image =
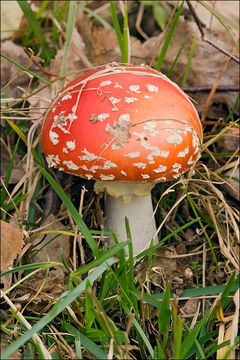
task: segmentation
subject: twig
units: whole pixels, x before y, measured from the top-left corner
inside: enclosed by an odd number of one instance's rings
[[[39,64],[36,60],[41,61],[39,62],[44,62],[44,60],[34,55],[34,53],[32,49],[30,48],[24,48],[25,53],[28,55],[31,60],[39,69],[45,73],[50,76],[59,77],[59,74],[53,73],[49,71],[48,71]]]
[[[184,90],[185,92],[190,93],[203,92],[207,92],[211,91],[212,87],[213,86],[205,85],[207,86],[203,86],[185,87]],[[216,92],[238,92],[239,90],[239,85],[220,85],[216,88]]]
[[[204,33],[203,28],[202,22],[201,22],[192,5],[189,0],[186,0],[186,2],[193,17],[200,32],[202,40],[207,43],[214,47],[221,52],[239,64],[240,62],[239,58],[230,53],[229,52],[213,42],[212,40],[206,38]]]
[[[231,57],[228,57],[224,63],[222,68],[214,84],[213,85],[211,90],[209,94],[205,105],[202,114],[201,120],[203,123],[205,119],[209,108],[211,106],[213,98],[220,81],[222,76],[226,70],[229,63],[231,59]]]

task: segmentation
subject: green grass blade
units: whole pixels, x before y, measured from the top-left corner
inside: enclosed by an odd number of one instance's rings
[[[225,23],[226,23],[232,27],[236,30],[239,31],[239,27],[237,26],[232,22],[214,9],[210,6],[206,4],[206,1],[198,1],[198,2],[212,13],[224,27],[227,32],[233,41],[236,46],[236,47],[238,50],[239,53],[239,45],[238,43],[230,31],[228,27]]]
[[[112,26],[100,15],[96,13],[92,10],[86,7],[85,7],[81,10],[84,10],[82,11],[89,14],[102,24],[103,26],[107,28],[111,28],[112,30]]]
[[[28,264],[13,268],[6,271],[0,273],[0,277],[2,277],[9,274],[15,273],[21,271],[28,271],[40,268],[46,268],[56,266],[63,266],[63,264],[59,262],[43,262],[39,263],[36,263]]]
[[[198,222],[200,218],[199,216],[198,218],[194,219],[191,221],[185,224],[179,228],[175,230],[162,239],[159,243],[155,245],[150,247],[150,248],[145,250],[136,256],[135,255],[135,259],[138,259],[143,257],[144,256],[148,255],[157,249],[169,239],[173,236],[177,234],[179,232],[190,226],[196,222]]]
[[[29,330],[22,336],[20,337],[5,350],[2,354],[2,358],[8,358],[15,351],[29,340],[30,340],[32,336],[38,332],[58,315],[80,295],[85,291],[86,284],[88,280],[92,284],[112,265],[118,261],[112,258],[106,262],[102,264],[97,268],[75,288],[71,291],[64,297],[59,299],[49,312],[44,316]]]
[[[71,335],[72,334],[77,337],[79,336],[80,337],[81,345],[87,349],[90,353],[97,357],[97,359],[105,359],[107,358],[107,354],[101,349],[90,339],[86,336],[80,331],[74,327],[70,324],[69,323],[65,323],[65,326]]]
[[[226,123],[228,123],[231,119],[234,113],[237,111],[240,99],[240,94],[239,91],[235,102],[230,112],[225,120]]]
[[[5,55],[1,53],[0,56],[12,63],[16,65],[18,67],[24,71],[44,82],[48,84],[49,85],[53,85],[45,79],[34,73],[28,69],[12,60]]]
[[[169,77],[170,78],[177,62],[179,58],[186,43],[187,39],[188,38],[185,38],[182,43],[180,48],[171,66],[168,72],[167,73],[167,77]]]
[[[141,327],[135,317],[133,319],[133,323],[140,336],[145,344],[149,352],[151,357],[154,358],[154,348],[153,350],[152,346],[149,341]],[[121,301],[120,300],[121,305],[126,313],[129,315],[130,314],[130,310],[129,309],[126,305],[126,304]]]
[[[226,286],[227,285],[220,285],[216,286],[210,286],[202,288],[198,288],[186,289],[177,297],[182,298],[190,298],[202,296],[207,296],[211,295],[220,294],[225,290]],[[147,294],[143,294],[143,297],[141,291],[139,290],[134,289],[129,291],[140,300],[142,296],[144,302],[157,308],[160,308],[160,304],[159,300],[162,300],[164,296],[164,293],[159,293],[149,295]],[[239,277],[238,277],[231,286],[231,293],[232,293],[236,292],[239,288]],[[170,292],[170,298],[173,299],[174,297],[173,293]]]
[[[155,68],[158,71],[160,71],[166,55],[167,51],[168,48],[172,37],[179,18],[183,8],[184,2],[183,0],[175,15],[172,23],[170,28],[168,32],[165,40],[160,54],[156,65]]]
[[[180,355],[182,342],[183,326],[183,322],[175,312],[173,314],[173,355],[174,360],[175,359],[182,359],[182,357]]]
[[[187,78],[189,71],[191,63],[192,58],[194,53],[197,37],[197,31],[194,37],[190,51],[188,58],[187,64],[185,70],[182,86],[183,91],[186,84]]]
[[[130,62],[129,55],[129,46],[130,48],[129,40],[130,36],[129,35],[128,21],[128,17],[127,0],[125,3],[124,19],[123,28],[123,50],[122,61],[123,63],[127,63]]]
[[[192,346],[194,346],[195,341],[201,329],[201,328],[206,320],[208,315],[208,313],[207,311],[201,319],[192,330],[189,331],[189,332],[182,343],[181,350],[179,358],[184,359],[187,354],[190,350]]]
[[[163,338],[163,347],[165,348],[168,339],[170,323],[172,312],[170,308],[170,285],[168,282],[166,289],[164,293],[163,300],[161,303],[160,309],[158,317],[158,325],[159,333],[162,334]]]
[[[113,245],[113,246],[103,253],[96,259],[89,263],[83,266],[77,270],[72,272],[71,275],[72,277],[77,276],[79,276],[85,273],[86,273],[94,268],[104,262],[117,253],[124,247],[128,244],[128,241],[124,241],[126,242],[121,242],[121,243],[117,245]]]
[[[70,1],[69,7],[67,24],[66,39],[64,47],[64,51],[61,68],[60,73],[59,86],[59,90],[64,86],[65,76],[66,76],[67,64],[67,60],[68,52],[70,47],[70,43],[72,38],[72,34],[75,22],[75,18],[77,7],[77,3],[74,1]]]
[[[215,9],[209,5],[204,1],[198,1],[198,2],[212,13],[220,22],[224,22],[231,26],[232,27],[236,30],[239,31],[239,26],[238,26],[229,19],[223,15],[221,14]]]
[[[41,46],[43,50],[43,54],[46,56],[47,60],[49,60],[48,49],[47,43],[45,39],[45,37],[42,32],[42,30],[39,23],[36,18],[34,13],[31,8],[29,4],[26,0],[17,0],[18,4],[22,10],[30,26]]]
[[[187,188],[184,182],[183,183],[183,187],[189,203],[195,216],[195,217],[199,219],[198,221],[201,228],[205,236],[210,247],[214,262],[215,262],[216,268],[218,268],[218,263],[216,255],[213,248],[212,243],[209,237],[201,220],[199,217],[199,216],[191,198],[188,193]]]
[[[36,15],[36,19],[39,20],[44,11],[47,7],[50,1],[51,0],[43,0],[39,10],[38,11]]]
[[[53,21],[52,28],[52,41],[56,44],[57,44],[58,38],[58,31],[57,27]],[[58,21],[57,17],[58,11],[58,0],[54,0],[53,3],[53,17],[57,19]]]
[[[9,119],[6,119],[6,121],[12,128],[22,140],[24,142],[27,147],[28,145],[27,138],[26,136],[21,130],[14,122]],[[35,159],[41,164],[43,164],[43,160],[40,156],[35,149],[36,148],[31,147],[31,152]]]
[[[128,270],[129,268],[127,282],[127,286],[129,290],[133,290],[134,288],[134,264],[133,249],[132,238],[129,223],[129,221],[127,217],[125,219],[125,224],[126,228],[127,238],[129,242],[128,244],[129,254],[129,259],[128,261],[129,265]],[[135,310],[135,314],[138,315],[138,307],[137,300],[135,296],[131,296],[131,299],[133,303],[133,307]]]
[[[124,52],[123,48],[124,44],[123,45],[123,40],[121,31],[117,15],[115,7],[114,2],[113,0],[110,0],[110,6],[112,18],[112,20],[115,32],[119,46],[122,55],[122,57]]]
[[[46,170],[39,166],[38,166],[40,170],[57,194],[61,199],[69,211],[75,222],[84,236],[93,253],[96,258],[98,258],[101,254],[95,241],[90,231],[77,210],[62,188],[61,188],[53,178]]]
[[[19,137],[14,148],[13,154],[8,167],[5,178],[4,183],[6,187],[7,189],[8,187],[8,186],[10,178],[14,163],[18,146],[20,138]],[[1,192],[0,199],[0,206],[3,207],[7,192],[5,188],[5,187],[3,187]],[[2,212],[2,210],[0,213],[1,216]]]

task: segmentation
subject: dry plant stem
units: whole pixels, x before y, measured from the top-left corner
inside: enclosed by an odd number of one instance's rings
[[[5,295],[4,294],[1,289],[1,295],[10,307],[15,313],[18,318],[19,318],[21,322],[28,330],[32,328],[32,327],[29,323],[19,311],[9,298]],[[52,359],[51,355],[50,354],[42,342],[40,338],[37,334],[34,334],[32,337],[35,343],[39,345],[43,354],[45,359]]]
[[[57,341],[57,336],[59,337],[62,342],[62,343],[64,346],[65,350],[72,359],[76,359],[78,358],[75,352],[67,342],[64,338],[55,327],[55,326],[51,324],[49,327],[53,336]]]
[[[93,66],[91,62],[89,61],[87,57],[83,52],[79,51],[79,50],[76,45],[72,42],[70,43],[70,47],[73,51],[79,58],[82,62],[86,68],[92,68]],[[66,35],[64,31],[62,29],[60,25],[56,19],[54,18],[53,17],[53,21],[56,26],[62,35],[64,39],[65,41],[66,39]]]
[[[187,6],[188,4],[189,9],[192,14],[198,28],[200,32],[202,40],[206,42],[217,49],[218,50],[239,64],[240,62],[239,58],[238,58],[224,49],[219,46],[209,39],[206,38],[203,30],[203,26],[190,1],[188,0],[186,0]]]
[[[145,5],[141,2],[139,8],[136,21],[135,26],[139,34],[146,40],[150,39],[149,38],[147,35],[142,29],[140,25],[141,25],[142,20],[144,12]]]
[[[48,71],[39,64],[38,61],[42,62],[46,62],[44,60],[34,55],[34,53],[32,49],[30,48],[24,48],[25,53],[30,57],[32,62],[42,71],[46,74],[50,76],[59,77],[59,74],[53,73]]]
[[[208,110],[212,103],[214,95],[216,91],[218,85],[221,79],[221,78],[226,70],[229,63],[231,59],[231,57],[228,57],[224,63],[222,68],[212,88],[208,97],[205,105],[203,111],[201,119],[202,124],[203,123],[206,117]]]
[[[209,86],[205,85],[207,86],[200,86],[190,87],[186,87],[185,86],[184,91],[188,93],[205,92],[211,91],[212,87],[213,86]],[[216,88],[216,92],[238,92],[239,90],[239,86],[231,85],[220,85]]]

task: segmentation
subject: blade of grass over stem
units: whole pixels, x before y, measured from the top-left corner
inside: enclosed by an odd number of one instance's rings
[[[98,258],[101,254],[95,241],[90,231],[77,210],[62,188],[61,188],[53,178],[46,170],[39,166],[38,166],[40,170],[45,177],[53,188],[57,194],[61,199],[69,211],[74,220],[78,226],[80,231],[82,232],[95,257]]]
[[[155,68],[158,71],[160,71],[164,61],[169,45],[179,18],[183,8],[184,2],[183,0],[175,15],[173,21],[169,30],[167,34],[160,54],[156,65]]]
[[[8,57],[5,55],[1,53],[0,56],[12,63],[24,71],[44,82],[48,84],[48,85],[52,85],[51,82],[48,81],[37,74],[34,73],[28,69],[12,60]]]
[[[72,277],[76,276],[80,276],[82,274],[86,273],[94,268],[100,264],[104,262],[117,253],[130,242],[128,240],[124,242],[119,243],[121,244],[114,245],[106,251],[102,253],[101,254],[98,258],[87,264],[81,267],[77,270],[72,272],[71,275]]]
[[[75,22],[75,17],[77,8],[77,4],[76,1],[70,1],[69,6],[68,16],[67,23],[66,39],[64,47],[64,51],[61,68],[60,72],[60,76],[61,78],[59,81],[59,90],[64,86],[65,76],[66,76],[67,64],[67,58],[71,40],[72,38],[72,34]]]
[[[196,222],[199,221],[200,217],[196,217],[198,218],[194,219],[186,224],[185,224],[172,232],[165,237],[157,244],[152,246],[148,249],[145,250],[136,256],[135,255],[135,259],[138,259],[143,257],[144,256],[148,255],[158,248],[163,245],[163,243],[173,236],[177,234],[179,232],[190,226]]]
[[[102,264],[92,272],[75,288],[71,291],[68,291],[67,295],[58,300],[57,302],[46,315],[45,315],[29,330],[25,334],[20,337],[5,350],[2,354],[2,358],[8,358],[15,351],[29,340],[32,336],[38,332],[58,315],[80,295],[85,291],[86,285],[88,281],[92,284],[112,265],[118,261],[111,257],[108,261]]]
[[[134,289],[134,264],[133,249],[132,238],[130,228],[129,221],[127,217],[125,217],[125,222],[127,238],[129,242],[128,244],[129,254],[129,261],[128,259],[129,266],[129,270],[128,274],[127,285],[129,290]],[[135,297],[130,296],[132,297],[133,306],[136,312],[138,310],[137,301],[136,297],[134,296]]]
[[[194,53],[197,37],[197,33],[198,35],[197,31],[194,37],[190,51],[188,58],[187,64],[185,70],[184,76],[182,84],[182,89],[184,90],[186,84],[187,78],[189,71],[191,63],[192,58]]]

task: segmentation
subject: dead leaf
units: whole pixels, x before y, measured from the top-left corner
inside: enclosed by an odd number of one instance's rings
[[[185,314],[195,314],[198,308],[199,300],[200,299],[191,298],[187,300],[187,301],[181,309]]]
[[[25,281],[24,285],[32,292],[32,296],[27,308],[35,313],[41,313],[45,307],[57,300],[63,291],[67,289],[67,282],[66,269],[61,266],[50,269],[46,280],[45,277],[46,271],[42,270]],[[69,237],[65,235],[59,235],[57,238],[53,239],[56,234],[51,233],[46,235],[37,236],[32,242],[34,246],[30,262],[34,263],[39,262],[51,261],[56,262],[62,262],[62,253],[67,264],[69,262],[70,250],[70,246]],[[54,214],[50,214],[41,225],[47,225],[43,230],[45,231],[50,230],[63,231],[67,229],[65,227]],[[38,250],[41,250],[35,254],[33,253]]]
[[[216,144],[217,146],[217,151],[220,152],[226,152],[224,153],[232,152],[234,153],[240,146],[240,137],[239,128],[232,128],[218,140]]]
[[[39,236],[34,238],[33,243],[34,247],[34,251],[41,249],[39,248],[44,248],[31,258],[31,262],[40,262],[51,261],[62,262],[62,258],[61,253],[62,252],[64,257],[67,263],[69,260],[70,250],[70,246],[69,237],[65,235],[58,235],[58,237],[52,241],[50,241],[56,234],[51,233],[43,236]],[[55,215],[50,214],[44,221],[41,226],[48,225],[44,229],[44,231],[49,231],[53,230],[60,231],[66,231],[66,227],[59,221]]]
[[[223,174],[229,177],[226,180],[228,184],[224,184],[220,186],[232,197],[238,201],[240,201],[240,191],[239,187],[240,175],[240,166],[239,166],[232,168]]]
[[[1,332],[0,337],[1,335],[1,342],[0,347],[1,353],[9,346],[12,339],[11,340],[11,336],[10,336],[5,333]],[[21,354],[19,350],[15,350],[11,355],[12,356],[5,359],[7,360],[21,360],[22,358]]]
[[[214,47],[203,41],[202,41],[200,34],[197,39],[194,53],[188,75],[186,86],[196,87],[197,86],[213,86],[220,72],[227,57]],[[198,30],[197,26],[194,21],[186,21],[180,17],[169,46],[161,71],[164,73],[168,72],[185,38],[187,39],[186,43],[178,60],[170,79],[181,85],[185,71],[194,36]],[[146,59],[147,63],[154,67],[161,51],[163,32],[159,36],[153,37],[144,42],[143,47],[149,55]],[[227,69],[221,78],[219,85],[224,85],[239,86],[239,68],[237,63],[231,60]],[[207,36],[210,40],[217,44],[222,48],[231,53],[234,47],[231,41],[226,42],[221,33],[217,33],[208,31]],[[226,102],[230,109],[236,100],[236,92],[221,92],[214,95],[214,102]],[[209,93],[207,92],[199,92],[192,95],[196,103],[196,107],[199,112],[202,112],[204,106]]]
[[[12,225],[2,220],[0,221],[1,228],[1,254],[0,259],[1,257],[1,272],[7,271],[12,268],[14,260],[21,250],[24,244],[23,238],[24,238],[23,232],[19,228]],[[7,275],[1,278],[1,282],[4,286],[5,291],[11,284],[11,276]]]
[[[21,97],[23,93],[18,87],[27,88],[30,78],[28,74],[20,69],[19,67],[14,64],[3,58],[1,60],[1,81],[2,85],[4,85],[16,76],[21,73],[21,76],[17,77],[6,89],[5,92],[9,98],[17,98]],[[28,65],[29,59],[25,53],[22,46],[18,46],[8,39],[1,44],[1,52],[6,56],[17,63],[25,67],[29,66]],[[33,64],[28,68],[35,73],[39,73],[39,69]]]

